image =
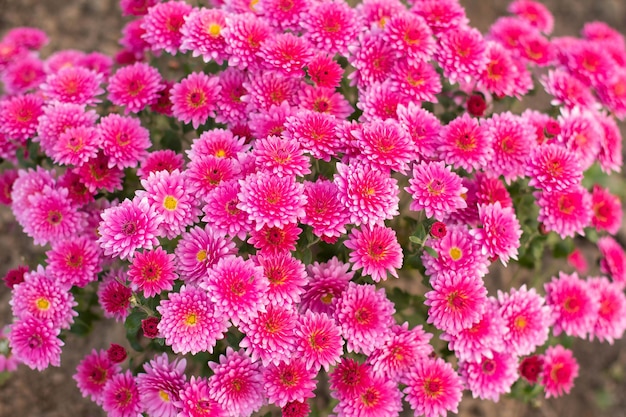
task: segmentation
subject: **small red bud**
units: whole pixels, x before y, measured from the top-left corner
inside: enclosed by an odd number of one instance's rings
[[[467,100],[466,104],[467,110],[472,116],[479,117],[483,116],[487,107],[486,101],[482,95],[478,94],[472,94]]]
[[[16,268],[9,270],[3,279],[5,283],[9,288],[13,289],[15,285],[21,284],[24,280],[24,274],[28,271],[28,267],[24,266],[25,265],[21,265]]]
[[[436,221],[438,222],[433,223],[430,230],[430,235],[436,238],[441,238],[445,237],[447,233],[447,229],[445,224],[442,222]]]
[[[118,363],[122,362],[126,359],[127,355],[127,353],[125,349],[120,345],[112,343],[110,347],[107,351],[107,355],[109,359],[110,360],[114,363]]]
[[[141,321],[141,326],[145,337],[150,338],[156,338],[158,334],[158,330],[157,326],[160,320],[156,317],[149,317]]]
[[[519,365],[519,372],[522,377],[532,384],[536,383],[542,371],[543,367],[543,360],[539,355],[535,355],[524,358]]]

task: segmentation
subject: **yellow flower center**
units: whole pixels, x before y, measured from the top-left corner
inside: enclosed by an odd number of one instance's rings
[[[217,37],[219,36],[221,31],[221,27],[219,24],[215,23],[211,23],[208,28],[208,34],[213,37]]]
[[[38,309],[43,310],[48,310],[50,307],[50,301],[45,298],[40,298],[36,300],[36,305]]]
[[[197,321],[197,317],[195,313],[192,313],[188,315],[185,320],[185,324],[189,326],[193,326],[196,325]]]
[[[452,259],[452,260],[457,261],[462,258],[462,252],[460,248],[456,247],[452,247],[449,251],[449,254]]]
[[[170,398],[169,394],[165,391],[164,390],[160,390],[159,393],[160,398],[164,401],[166,402],[170,402]]]
[[[207,253],[205,250],[201,250],[197,253],[196,257],[197,261],[201,262],[206,260],[207,258]]]
[[[164,207],[168,210],[172,211],[176,209],[178,201],[175,197],[169,195],[167,196],[166,196],[163,202]]]

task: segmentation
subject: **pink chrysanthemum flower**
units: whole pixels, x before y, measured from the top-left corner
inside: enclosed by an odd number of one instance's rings
[[[258,312],[258,314],[251,317],[246,321],[241,322],[239,328],[246,335],[240,343],[240,347],[245,348],[247,353],[251,358],[253,362],[259,360],[266,366],[271,363],[277,364],[292,357],[296,342],[295,328],[298,322],[298,314],[290,304],[282,305],[269,303],[266,307],[266,311]]]
[[[172,109],[172,103],[170,98],[171,90],[174,85],[174,81],[163,80],[163,88],[157,93],[157,97],[155,101],[150,105],[149,109],[154,112],[160,114],[170,117],[173,116]]]
[[[243,83],[246,93],[241,96],[241,100],[247,103],[247,112],[266,110],[270,110],[274,106],[282,106],[284,102],[290,106],[296,106],[297,94],[302,85],[302,81],[297,77],[288,77],[283,75],[276,71],[257,71],[249,74],[249,80]]]
[[[184,160],[182,155],[168,149],[161,150],[158,150],[148,153],[146,157],[141,161],[140,166],[137,170],[137,173],[141,180],[148,178],[151,172],[165,171],[172,172],[175,170],[182,170],[184,165]]]
[[[393,303],[388,300],[383,289],[378,290],[372,285],[367,284],[361,285],[350,282],[344,292],[334,302],[335,309],[334,314],[336,322],[340,327],[345,340],[348,352],[364,353],[368,355],[388,341],[392,336],[391,327],[394,321],[393,316],[395,309]]]
[[[97,113],[93,110],[86,111],[83,105],[68,103],[52,103],[43,108],[44,114],[40,116],[37,131],[38,136],[33,140],[39,142],[43,151],[48,154],[53,154],[52,150],[60,135],[66,130],[71,127],[95,127],[95,122],[98,117]]]
[[[626,92],[623,87],[626,85],[626,70],[620,67],[613,75],[610,79],[602,83],[596,87],[597,91],[596,92],[599,99],[613,114],[621,120],[623,120],[626,115]],[[622,52],[625,57],[626,60],[626,53]]]
[[[145,191],[139,190],[135,193],[137,198],[147,198],[150,206],[158,214],[163,217],[163,222],[161,226],[167,238],[172,239],[184,232],[187,227],[197,222],[201,210],[197,206],[197,199],[188,192],[185,181],[185,175],[177,170],[172,171],[174,172],[162,171],[150,174],[147,179],[140,180]]]
[[[567,257],[567,263],[575,269],[578,273],[585,274],[589,271],[589,265],[587,261],[586,257],[580,249],[576,247]]]
[[[112,270],[107,273],[98,287],[98,297],[99,303],[104,312],[104,316],[108,318],[113,318],[119,322],[123,322],[130,313],[130,305],[132,294],[131,289],[126,285],[127,275],[124,270]]]
[[[595,184],[592,193],[592,207],[593,213],[591,221],[592,225],[598,230],[604,230],[614,235],[618,233],[622,223],[622,207],[620,199],[615,195],[611,194],[609,190],[604,188],[597,184]]]
[[[260,137],[255,141],[253,151],[256,165],[260,169],[281,177],[286,176],[299,176],[301,177],[310,173],[310,158],[304,155],[301,145],[298,141],[271,135],[266,137]]]
[[[538,221],[543,224],[546,231],[553,231],[560,235],[563,239],[568,236],[573,238],[575,234],[585,235],[584,228],[590,225],[593,211],[591,194],[581,186],[577,185],[569,188],[563,191],[543,192],[534,192],[539,210]]]
[[[138,63],[120,68],[109,80],[107,89],[109,93],[108,97],[111,102],[116,105],[125,107],[125,113],[137,113],[146,107],[156,102],[159,96],[158,94],[164,87],[161,76],[158,70],[146,63],[138,62]]]
[[[449,411],[458,413],[458,405],[461,401],[463,386],[461,379],[449,363],[440,358],[425,358],[424,360],[418,361],[408,371],[402,381],[407,386],[403,391],[406,395],[406,400],[417,415],[423,415],[427,417],[445,417]]]
[[[67,165],[82,166],[90,160],[97,158],[98,150],[102,148],[102,138],[98,133],[98,129],[92,127],[79,126],[67,128],[60,136],[49,152],[48,152],[54,162],[60,165]]]
[[[145,251],[134,256],[128,271],[128,276],[134,291],[139,290],[143,292],[144,297],[152,297],[164,291],[171,291],[173,288],[173,283],[177,276],[175,269],[175,259],[173,254],[169,254],[159,247],[151,251]]]
[[[97,241],[104,250],[104,254],[113,256],[121,259],[132,258],[136,250],[141,248],[148,249],[158,246],[159,227],[164,219],[150,206],[149,201],[145,198],[132,200],[127,199],[118,205],[105,209],[101,215],[102,219],[98,231],[100,237]]]
[[[513,384],[519,377],[517,369],[518,363],[518,358],[512,352],[495,352],[489,357],[484,356],[479,360],[475,362],[466,361],[459,364],[459,371],[464,384],[471,391],[474,398],[488,399],[495,402],[499,401],[500,395],[509,393]]]
[[[29,317],[33,317],[41,321],[45,321],[51,323],[55,328],[64,329],[69,329],[77,313],[72,309],[77,305],[72,294],[68,292],[68,288],[61,287],[51,275],[40,266],[36,271],[25,274],[24,281],[13,288],[12,296],[9,302],[13,315],[20,320],[24,320]]]
[[[397,180],[386,173],[364,163],[355,163],[347,165],[339,163],[336,165],[337,173],[334,177],[334,182],[337,186],[340,201],[347,206],[350,216],[350,222],[356,225],[367,225],[372,226],[382,224],[385,220],[390,219],[397,215],[399,201]]]
[[[573,74],[589,85],[600,85],[604,82],[608,81],[614,74],[617,67],[616,63],[606,51],[602,44],[590,41],[581,40],[577,40],[569,46],[565,52],[565,57],[568,70]]]
[[[542,32],[549,35],[552,31],[554,23],[554,18],[548,9],[542,4],[532,0],[516,0],[509,5],[507,9],[510,12],[525,20]]]
[[[324,313],[316,313],[309,310],[299,316],[298,324],[294,332],[296,336],[295,349],[297,353],[291,357],[301,357],[305,362],[306,368],[314,370],[316,373],[322,366],[327,372],[331,366],[338,363],[343,352],[343,346],[344,342],[342,338],[340,329],[331,317]]]
[[[409,133],[414,143],[417,154],[422,159],[432,159],[439,155],[438,148],[440,141],[439,137],[441,129],[441,124],[439,120],[436,116],[412,102],[407,105],[399,105],[397,109],[397,116],[399,121],[402,125]]]
[[[290,33],[280,33],[272,36],[263,43],[257,54],[263,62],[265,67],[271,70],[275,70],[286,76],[298,76],[304,74],[303,69],[313,55],[313,50],[310,44],[303,38]]]
[[[354,112],[354,109],[348,100],[340,93],[336,92],[334,88],[316,86],[304,85],[298,96],[299,108],[307,110],[312,110],[321,113],[331,114],[341,121],[347,118]]]
[[[598,338],[601,341],[607,340],[612,345],[615,339],[620,339],[626,329],[626,298],[619,284],[610,282],[607,278],[603,277],[588,278],[588,282],[591,292],[597,296],[599,304],[598,315],[593,330],[590,334],[590,339]]]
[[[362,269],[361,274],[371,276],[375,282],[387,279],[387,271],[397,279],[398,275],[396,270],[401,268],[403,259],[402,249],[398,241],[394,230],[383,226],[378,225],[371,227],[365,226],[360,230],[355,228],[351,230],[349,237],[343,244],[350,249],[350,260],[353,264],[352,269],[357,270]]]
[[[322,178],[318,178],[315,182],[304,181],[304,191],[307,198],[307,203],[305,206],[305,214],[301,221],[303,224],[307,224],[313,228],[313,233],[321,238],[325,241],[333,241],[347,232],[345,226],[349,221],[348,209],[339,199],[337,186],[332,182]]]
[[[298,401],[291,401],[281,408],[282,416],[285,417],[306,417],[310,415],[311,408],[307,400],[302,402]]]
[[[12,203],[12,192],[13,186],[19,175],[17,170],[13,169],[4,169],[0,174],[0,204],[10,206]]]
[[[598,155],[598,161],[603,172],[607,173],[616,172],[621,172],[621,167],[623,163],[622,148],[622,138],[620,129],[613,117],[601,115],[596,119],[601,126],[604,134],[602,140],[600,151]]]
[[[18,222],[23,223],[27,222],[27,215],[32,205],[30,201],[31,197],[41,193],[46,187],[55,188],[55,180],[54,176],[55,172],[46,170],[40,166],[37,166],[36,170],[31,169],[25,170],[22,169],[18,171],[18,176],[15,180],[11,191],[12,209]]]
[[[469,328],[465,329],[454,335],[447,333],[441,334],[440,339],[448,341],[448,348],[454,351],[459,360],[475,362],[479,361],[482,356],[492,358],[492,352],[501,352],[505,351],[505,345],[504,340],[509,329],[499,311],[499,305],[495,299],[489,298],[486,304],[485,309],[479,321]]]
[[[295,258],[288,252],[280,253],[262,253],[253,257],[255,263],[263,268],[263,274],[269,282],[268,297],[269,302],[274,303],[287,303],[295,305],[299,303],[301,295],[308,281],[305,266],[301,261]]]
[[[267,110],[260,110],[249,115],[249,128],[254,138],[265,138],[269,136],[282,136],[282,134],[285,130],[285,123],[288,117],[293,116],[297,112],[295,108],[290,106],[287,101],[283,101],[279,106],[273,105]],[[297,141],[291,140],[291,142],[297,143]]]
[[[499,97],[510,96],[514,95],[516,91],[515,81],[519,76],[519,72],[516,66],[511,52],[502,45],[494,41],[487,41],[487,52],[488,62],[486,68],[479,77],[478,82],[478,87],[483,88]]]
[[[257,54],[264,42],[269,39],[273,31],[266,20],[260,18],[250,13],[231,14],[225,18],[227,25],[222,33],[224,37],[227,47],[231,54],[228,61],[230,67],[235,67],[242,70],[247,68],[254,69],[258,68],[261,64],[262,60]]]
[[[545,300],[532,287],[529,291],[524,284],[518,289],[512,288],[509,293],[498,292],[498,299],[500,306],[500,314],[504,320],[509,330],[504,339],[507,351],[514,355],[523,356],[533,353],[537,346],[543,345],[547,340],[550,327],[554,321],[550,307],[545,304]]]
[[[285,125],[285,138],[299,143],[305,151],[309,153],[314,157],[328,162],[332,156],[336,156],[341,149],[342,145],[337,134],[338,120],[333,115],[307,110],[300,110],[295,115],[287,117]]]
[[[600,268],[601,272],[608,274],[614,282],[618,283],[622,288],[626,283],[626,255],[620,244],[613,238],[609,236],[605,236],[600,238],[597,243],[601,255],[600,264]]]
[[[509,207],[513,207],[512,199],[509,192],[502,181],[499,178],[481,173],[477,173],[475,177],[476,181],[478,187],[476,191],[476,204],[494,204],[498,201],[503,208]]]
[[[397,58],[395,52],[382,36],[380,32],[364,32],[360,34],[358,45],[354,45],[349,48],[350,53],[349,62],[356,70],[347,76],[351,81],[351,85],[355,85],[361,89],[366,88],[374,83],[379,83],[384,81],[389,75],[394,66],[397,65]]]
[[[339,86],[343,75],[344,71],[338,63],[332,57],[325,53],[318,53],[307,63],[307,73],[311,80],[317,87],[328,88],[335,88]]]
[[[97,275],[101,270],[101,262],[100,249],[95,241],[85,236],[77,237],[73,237],[69,239],[53,242],[52,249],[46,252],[48,268],[49,273],[65,288],[69,288],[73,286],[82,287],[97,279]]]
[[[355,41],[360,30],[360,26],[356,12],[348,4],[343,1],[338,0],[324,3],[314,3],[303,15],[300,24],[304,31],[304,35],[313,45],[317,49],[333,54],[338,53],[342,55],[346,54],[349,46]]]
[[[305,365],[304,359],[297,357],[293,357],[292,359],[275,364],[271,364],[263,370],[264,387],[269,402],[281,407],[292,401],[304,401],[315,396],[314,391],[317,381],[314,379],[317,374],[317,369],[308,369]]]
[[[117,166],[109,167],[109,157],[105,155],[101,150],[95,158],[90,159],[78,168],[77,173],[80,177],[81,181],[90,193],[94,193],[98,190],[105,190],[112,193],[116,190],[121,190],[124,177],[124,171]]]
[[[211,266],[217,263],[219,259],[235,252],[235,244],[231,239],[226,237],[225,233],[214,228],[207,224],[204,229],[198,226],[194,227],[187,232],[183,233],[182,237],[179,241],[175,251],[178,271],[184,281],[190,284],[196,284],[206,276]]]
[[[156,4],[159,0],[120,0],[119,2],[123,17],[124,16],[140,16],[145,15],[148,11],[148,9]]]
[[[6,32],[2,40],[30,50],[39,50],[48,43],[49,39],[46,33],[41,29],[30,27],[18,27],[10,29]]]
[[[534,148],[531,152],[525,171],[530,178],[529,185],[550,192],[554,190],[561,191],[580,183],[583,175],[583,171],[580,165],[579,160],[575,155],[564,146],[556,143],[546,143]]]
[[[178,119],[185,123],[191,123],[195,130],[207,121],[208,117],[215,117],[215,111],[217,107],[217,99],[221,88],[218,77],[212,77],[206,74],[197,72],[193,72],[178,83],[173,86],[170,92],[170,98],[173,104],[172,109],[173,115]]]
[[[443,127],[440,132],[440,143],[438,147],[438,153],[445,163],[456,168],[462,168],[469,172],[484,168],[493,156],[493,150],[491,147],[491,138],[484,126],[478,124],[478,120],[469,116],[466,112],[464,115],[453,120],[446,126]]]
[[[543,375],[541,382],[544,387],[546,398],[555,397],[559,397],[565,393],[568,394],[572,388],[574,379],[578,376],[579,366],[571,350],[567,349],[560,345],[548,347],[543,357],[544,362],[543,371]]]
[[[425,210],[426,216],[442,221],[451,213],[468,206],[462,195],[468,190],[463,185],[460,177],[441,161],[423,161],[413,166],[413,173],[412,177],[409,181],[410,186],[404,189],[411,194],[413,198],[409,208],[414,211]]]
[[[260,7],[264,18],[269,22],[271,26],[283,32],[288,30],[294,33],[298,33],[301,31],[300,22],[303,18],[303,16],[310,6],[309,0],[297,0],[293,1],[275,0],[268,0],[258,4]]]
[[[33,242],[37,245],[44,245],[52,241],[57,241],[70,238],[81,233],[85,226],[85,213],[77,211],[68,197],[68,190],[65,188],[53,188],[49,186],[45,186],[42,191],[28,197],[30,207],[28,211],[24,213],[25,218],[23,225],[24,232],[29,236],[33,238]]]
[[[158,326],[159,333],[165,338],[165,342],[176,353],[190,353],[207,352],[212,353],[217,341],[223,338],[228,328],[227,318],[218,313],[208,293],[198,288],[182,286],[178,293],[170,292],[167,300],[162,300],[157,310],[162,316]]]
[[[131,117],[126,117],[115,114],[110,114],[100,120],[98,127],[98,133],[101,142],[104,155],[109,157],[108,165],[110,169],[115,166],[122,169],[129,167],[136,167],[139,161],[146,157],[148,148],[152,145],[149,132],[146,128],[142,127],[139,119]]]
[[[65,343],[58,336],[60,329],[49,320],[39,319],[32,316],[14,322],[11,326],[8,338],[11,354],[21,363],[26,364],[29,368],[41,371],[51,366],[60,366],[61,348]]]
[[[361,155],[372,165],[383,171],[390,170],[405,173],[408,168],[408,164],[413,160],[413,155],[415,154],[414,145],[410,136],[400,123],[392,119],[388,119],[384,121],[378,120],[363,124],[360,129],[353,130],[352,133],[356,140],[356,145],[361,152]]]
[[[140,400],[137,382],[130,370],[124,371],[126,372],[114,374],[106,383],[102,392],[102,407],[109,417],[127,417],[141,415],[144,410]]]
[[[250,416],[253,412],[258,411],[265,402],[265,397],[262,372],[260,363],[255,363],[242,350],[234,351],[231,347],[227,347],[225,354],[219,356],[219,363],[209,362],[209,366],[214,373],[209,379],[209,396],[217,401],[223,409],[228,410],[230,415]]]
[[[557,336],[562,332],[570,336],[585,338],[592,332],[598,316],[599,304],[597,294],[593,293],[587,282],[579,278],[576,272],[572,273],[571,275],[560,272],[558,277],[553,277],[551,282],[544,284],[546,295],[546,303],[552,310],[554,319],[553,330],[554,335]]]
[[[94,105],[102,101],[95,97],[105,92],[100,86],[103,77],[100,74],[80,66],[62,67],[58,72],[49,74],[46,79],[46,82],[41,85],[41,89],[47,100],[68,103],[72,103],[84,105]]]
[[[591,92],[590,87],[574,76],[562,69],[556,69],[548,71],[548,74],[540,77],[540,81],[546,92],[553,97],[551,104],[556,105],[562,104],[567,108],[579,107],[585,109],[593,108],[596,103],[596,100]]]
[[[335,256],[325,263],[314,262],[306,268],[310,279],[308,284],[305,288],[300,307],[302,311],[310,310],[317,313],[325,313],[331,315],[334,313],[335,307],[333,300],[341,295],[354,275],[354,271],[348,271],[350,268],[350,264],[340,262]]]
[[[96,351],[94,348],[91,353],[85,356],[77,366],[76,372],[73,376],[82,395],[85,399],[88,395],[92,401],[96,402],[96,404],[101,405],[103,399],[102,394],[105,384],[116,374],[121,373],[121,366],[113,362],[108,358],[106,350]]]
[[[219,185],[229,181],[241,178],[241,165],[235,158],[222,158],[211,155],[204,155],[193,159],[188,165],[188,169],[185,172],[185,184],[187,189],[187,193],[203,200],[206,201],[210,193]]]
[[[295,250],[297,241],[302,229],[298,227],[296,223],[290,223],[282,227],[263,226],[260,230],[250,230],[250,237],[247,241],[260,251],[273,254],[291,251]]]
[[[38,123],[38,119],[43,113],[43,101],[40,96],[33,94],[26,94],[24,95],[18,95],[11,97],[7,97],[0,101],[0,131],[12,139],[23,143],[28,139],[33,137],[37,131]]]
[[[383,31],[383,37],[388,44],[398,53],[406,54],[409,59],[419,61],[429,61],[435,52],[436,44],[430,28],[422,17],[416,14],[406,11],[402,11],[393,15],[385,25]]]
[[[431,64],[421,61],[412,61],[404,59],[397,62],[393,67],[389,76],[391,82],[390,87],[398,95],[407,97],[413,101],[426,101],[435,103],[438,101],[436,97],[442,90],[442,85],[439,75]]]
[[[174,405],[178,408],[179,412],[177,417],[227,417],[228,415],[225,409],[217,403],[217,401],[210,395],[208,381],[206,378],[192,376],[190,380],[184,384],[178,393],[179,398],[173,401]]]
[[[215,118],[216,122],[221,123],[236,123],[248,118],[247,103],[240,98],[248,92],[242,84],[248,79],[247,72],[231,67],[230,67],[219,74],[219,84],[221,88],[217,98],[217,114]]]
[[[158,3],[148,9],[148,12],[143,19],[143,27],[145,30],[143,37],[150,46],[153,51],[157,51],[164,50],[172,55],[176,55],[181,45],[182,41],[181,27],[183,26],[185,17],[192,11],[192,6],[183,1],[169,1],[162,3]]]
[[[366,386],[370,386],[373,378],[371,367],[367,364],[362,364],[351,358],[342,357],[340,362],[329,375],[329,386],[331,390],[331,395],[335,398],[341,400],[357,397],[363,391]]]
[[[483,72],[487,64],[488,60],[486,53],[486,43],[482,35],[477,29],[469,27],[460,27],[440,34],[438,47],[434,57],[443,70],[443,75],[452,82],[467,82],[474,79]]]
[[[211,155],[220,158],[235,158],[239,152],[247,151],[250,145],[245,145],[245,139],[233,135],[232,131],[220,129],[213,129],[202,133],[197,139],[192,142],[191,147],[186,153],[191,161],[206,156]]]
[[[556,140],[561,143],[577,156],[579,160],[582,170],[586,170],[595,162],[600,151],[603,132],[602,126],[597,122],[594,113],[586,111],[582,112],[577,108],[570,112],[565,112],[560,119],[561,125],[561,131]]]
[[[455,0],[424,0],[415,2],[410,11],[424,18],[429,26],[435,34],[439,34],[455,28],[467,25],[468,21],[463,6]]]
[[[238,194],[240,191],[240,184],[236,181],[226,181],[219,185],[205,197],[206,204],[203,208],[204,216],[202,221],[212,225],[212,227],[219,230],[232,237],[236,236],[245,241],[246,234],[251,228],[252,223],[247,213],[237,208],[239,201]]]
[[[194,9],[189,15],[185,16],[185,22],[180,29],[182,40],[180,47],[180,52],[192,51],[192,56],[195,57],[201,56],[204,62],[208,62],[212,59],[220,64],[229,57],[226,51],[226,43],[222,32],[226,25],[226,14],[223,10],[215,8],[209,9],[203,7],[198,9]]]
[[[207,278],[200,283],[201,287],[206,290],[215,309],[216,313],[231,321],[237,327],[241,321],[248,321],[259,312],[265,311],[265,307],[268,302],[267,293],[269,289],[268,279],[264,276],[262,267],[256,266],[252,260],[245,260],[238,256],[233,255],[220,258],[208,271]]]
[[[518,220],[512,207],[503,207],[499,201],[494,204],[478,205],[479,220],[482,227],[475,230],[475,236],[481,242],[489,257],[499,257],[504,266],[511,259],[517,259],[518,249],[520,246],[520,239],[522,235],[522,231]]]
[[[463,330],[468,329],[480,321],[487,302],[487,292],[483,280],[478,276],[466,273],[446,272],[440,272],[430,279],[433,290],[426,293],[425,305],[429,306],[427,322],[448,333],[454,335]]]
[[[507,183],[523,176],[525,168],[528,162],[533,145],[536,143],[535,136],[535,129],[525,119],[508,112],[498,114],[494,114],[492,118],[483,120],[483,124],[491,137],[491,142],[493,150],[493,157],[484,169],[495,176],[503,175]]]
[[[421,326],[417,326],[410,330],[408,328],[408,321],[400,325],[396,325],[392,326],[392,338],[381,347],[377,349],[368,357],[367,362],[372,366],[372,370],[375,375],[396,381],[402,378],[411,371],[412,368],[425,359],[434,351],[428,340],[432,339],[432,334],[425,332]]]
[[[487,274],[490,262],[486,253],[483,253],[480,242],[476,239],[467,227],[462,225],[450,225],[447,229],[446,235],[440,239],[430,240],[429,244],[437,254],[436,258],[426,252],[422,256],[422,261],[426,269],[426,275],[430,276],[447,271],[452,271],[464,275],[481,277]]]
[[[145,372],[138,373],[136,378],[139,394],[140,401],[143,409],[150,415],[164,417],[176,417],[179,410],[175,403],[179,400],[179,393],[184,387],[186,377],[184,374],[186,363],[185,359],[175,359],[170,363],[166,353],[156,357],[148,363],[144,363],[143,367]]]
[[[7,94],[16,95],[23,94],[29,91],[34,90],[40,86],[46,80],[46,72],[44,68],[44,64],[35,54],[28,54],[12,61],[6,67],[0,76],[4,89]]]
[[[412,101],[410,97],[399,93],[392,84],[390,78],[382,82],[376,82],[364,90],[359,91],[359,99],[355,106],[362,111],[359,121],[369,121],[377,119],[397,118],[397,110],[400,105],[408,106]]]
[[[394,0],[366,0],[356,6],[358,14],[362,20],[361,21],[365,27],[369,27],[383,29],[391,17],[401,12],[406,10],[406,8],[400,1]]]
[[[353,397],[347,397],[342,399],[333,411],[342,416],[382,417],[389,417],[398,416],[402,408],[402,395],[395,381],[383,378],[373,376],[367,385],[362,386],[359,394]]]
[[[247,176],[245,180],[239,180],[241,191],[238,196],[241,202],[236,206],[246,212],[255,223],[255,230],[261,230],[264,226],[273,227],[283,227],[288,224],[296,222],[305,215],[304,207],[306,203],[306,198],[303,185],[296,182],[294,177],[279,177],[266,172],[259,172]]]

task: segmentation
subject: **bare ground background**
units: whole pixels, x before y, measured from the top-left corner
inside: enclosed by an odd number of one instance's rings
[[[612,346],[605,343],[578,341],[574,344],[574,351],[581,365],[580,375],[570,395],[562,398],[533,404],[526,404],[504,398],[497,404],[464,398],[459,415],[465,417],[528,417],[535,416],[556,417],[560,416],[577,417],[626,417],[626,340],[619,340]],[[81,396],[71,377],[79,360],[93,348],[106,348],[111,342],[124,343],[119,327],[110,323],[101,323],[88,338],[67,337],[61,368],[51,368],[40,374],[23,366],[6,382],[0,386],[0,417],[97,417],[105,415],[101,409]],[[0,0],[0,35],[10,28],[17,26],[34,26],[44,29],[52,40],[43,51],[43,55],[66,48],[113,53],[117,50],[117,38],[123,23],[116,0]],[[555,15],[555,35],[577,35],[585,22],[593,20],[604,21],[626,34],[626,0],[545,0],[544,2]],[[15,223],[9,209],[4,206],[0,208],[0,276],[21,263],[31,263],[29,259],[42,253],[42,248],[34,248]],[[484,32],[497,17],[505,13],[508,0],[460,0],[467,8],[471,24]],[[0,326],[10,321],[10,312],[8,308],[9,290],[0,284]]]

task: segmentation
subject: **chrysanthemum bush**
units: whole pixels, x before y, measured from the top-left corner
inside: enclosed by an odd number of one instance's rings
[[[10,372],[20,364],[39,370],[58,365],[69,333],[86,334],[98,318],[126,327],[127,344],[102,346],[82,359],[74,375],[78,389],[112,416],[249,416],[259,412],[287,416],[388,417],[409,409],[428,417],[457,412],[463,393],[494,402],[507,394],[524,400],[568,394],[581,370],[570,348],[573,337],[614,343],[626,330],[626,254],[614,236],[621,227],[622,206],[608,179],[622,166],[621,136],[616,120],[626,117],[626,42],[617,31],[598,21],[585,24],[580,37],[550,37],[554,18],[539,2],[516,0],[485,34],[471,27],[457,0],[367,0],[353,7],[342,1],[283,0],[226,1],[197,6],[182,1],[120,0],[121,12],[128,17],[116,56],[67,50],[39,55],[48,37],[36,28],[13,28],[0,39],[0,155],[3,159],[0,198],[35,245],[45,246],[45,257],[7,272],[4,281],[11,290],[11,319],[0,337],[0,371]],[[508,276],[497,289],[490,275]]]

